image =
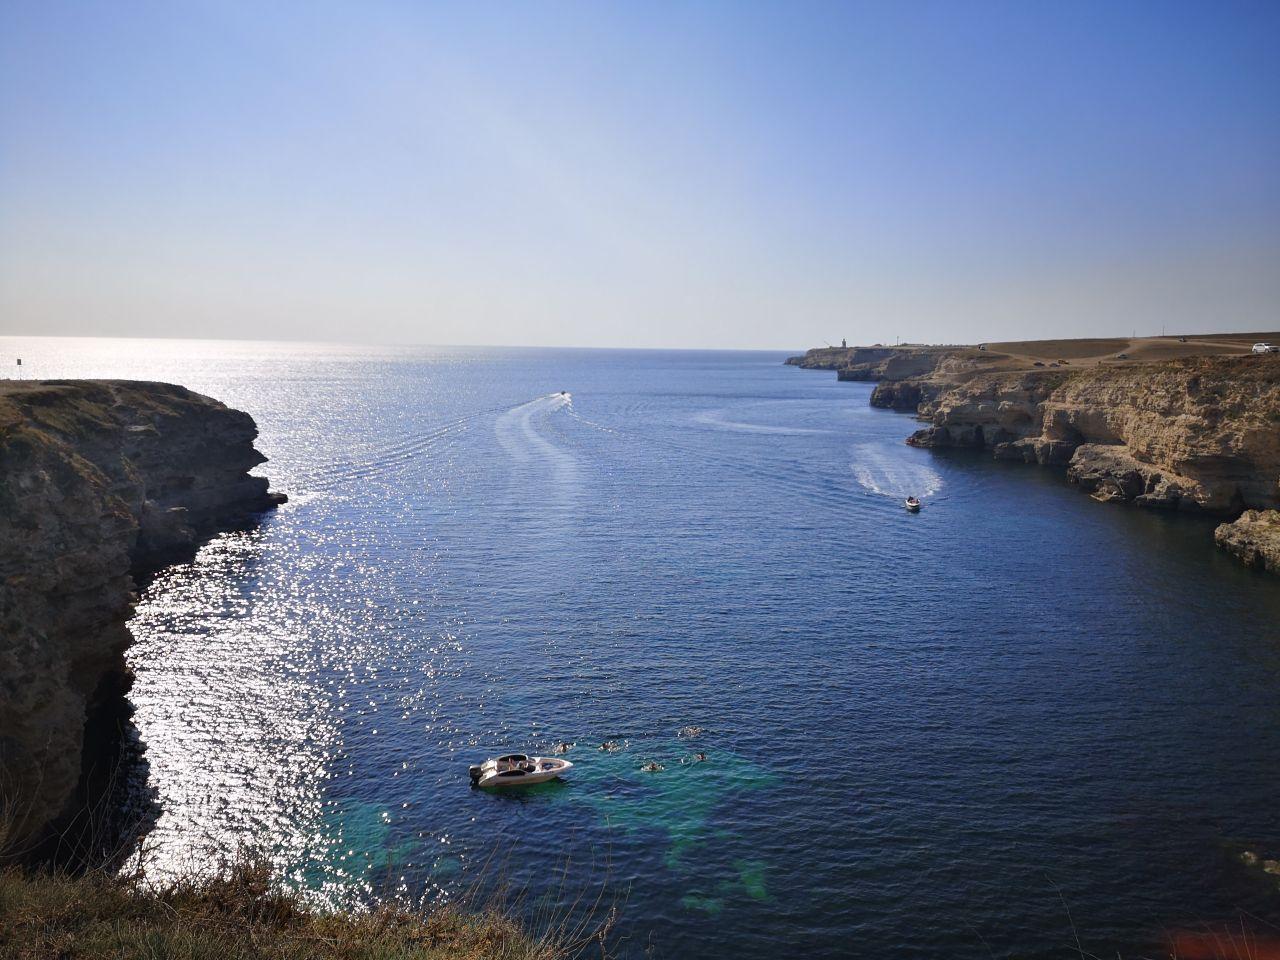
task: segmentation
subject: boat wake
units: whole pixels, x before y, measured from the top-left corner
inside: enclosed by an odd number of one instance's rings
[[[422,433],[376,449],[364,458],[337,464],[315,472],[305,478],[306,487],[317,492],[329,491],[344,484],[373,477],[404,464],[430,456],[437,456],[446,448],[451,446],[478,420],[496,411],[485,410],[447,422]]]
[[[942,477],[925,462],[915,459],[908,448],[887,444],[863,444],[854,448],[854,458],[851,465],[854,478],[863,489],[874,495],[900,499],[910,495],[921,497],[933,496],[941,490],[943,483]]]
[[[495,423],[495,432],[500,443],[513,460],[522,463],[540,460],[548,466],[557,481],[566,484],[575,483],[578,477],[578,461],[572,453],[548,439],[546,428],[550,417],[562,411],[571,411],[572,397],[567,393],[555,393],[533,399],[510,409],[499,416]]]
[[[570,478],[576,474],[576,462],[571,454],[547,440],[536,425],[539,418],[561,410],[572,411],[570,395],[557,393],[540,397],[512,408],[488,408],[435,426],[423,432],[374,449],[362,458],[332,465],[303,477],[304,489],[318,493],[330,491],[347,484],[372,478],[416,461],[441,457],[478,423],[497,415],[496,428],[500,442],[514,459],[526,461],[534,454],[553,463],[557,477]]]
[[[784,435],[810,435],[830,432],[822,429],[759,424],[728,419],[726,410],[718,409],[700,412],[693,417],[696,423],[713,428],[735,432],[746,433]]]
[[[778,488],[837,509],[847,507],[849,490],[846,481],[836,475],[827,476],[798,464],[789,455],[763,456],[756,450],[749,456],[737,456],[717,452],[701,442],[681,442],[670,438],[643,434],[631,429],[602,424],[579,414],[570,402],[566,408],[566,414],[577,423],[626,443],[640,444],[685,459],[695,459],[704,464],[721,466],[726,475],[746,475]],[[801,428],[776,428],[788,432],[830,432]]]

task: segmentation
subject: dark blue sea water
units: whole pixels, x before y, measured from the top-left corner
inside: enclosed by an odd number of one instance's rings
[[[445,900],[502,879],[525,891],[524,910],[619,901],[619,951],[677,958],[1079,956],[1158,956],[1167,931],[1244,920],[1257,930],[1280,921],[1278,883],[1241,856],[1280,857],[1280,581],[1247,571],[1211,547],[1212,523],[1094,503],[1051,471],[905,447],[912,419],[868,407],[869,387],[782,365],[782,354],[357,348],[259,344],[40,340],[20,345],[34,373],[176,380],[255,415],[273,484],[293,499],[253,532],[226,534],[148,587],[133,625],[134,704],[160,816],[146,843],[155,874],[201,864],[246,842],[269,850],[286,878],[330,902],[357,901],[388,891]],[[510,749],[542,750],[574,741],[568,780],[509,797],[469,789],[466,764]],[[926,500],[919,516],[901,509],[908,492]]]

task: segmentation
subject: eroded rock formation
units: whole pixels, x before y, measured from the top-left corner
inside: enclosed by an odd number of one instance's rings
[[[1246,565],[1280,574],[1280,511],[1247,510],[1234,522],[1221,524],[1215,531],[1215,542],[1224,549],[1240,558]]]
[[[268,481],[247,472],[266,459],[252,446],[258,430],[250,416],[176,385],[122,381],[0,381],[0,822],[8,822],[11,842],[34,838],[71,816],[84,801],[85,781],[96,759],[84,753],[87,722],[127,691],[131,680],[122,656],[131,639],[126,622],[133,612],[135,579],[165,563],[191,555],[202,540],[218,530],[241,526],[285,499],[268,491]]]
[[[996,458],[1067,464],[1068,476],[1100,499],[1130,501],[1145,506],[1232,515],[1245,508],[1280,508],[1280,356],[1199,357],[1114,368],[1100,367],[977,375],[942,390],[919,407],[919,415],[932,423],[908,440],[918,446],[964,446],[990,449]]]
[[[907,442],[923,447],[965,447],[988,450],[998,459],[1066,466],[1068,477],[1099,500],[1233,517],[1250,508],[1273,511],[1280,507],[1280,355],[1196,355],[1136,363],[1122,353],[1082,365],[967,347],[911,347],[811,351],[787,362],[802,366],[837,370],[840,379],[877,381],[870,401],[873,406],[913,412],[930,425],[914,433]],[[1238,523],[1219,527],[1217,542],[1252,564],[1277,571],[1273,514],[1245,514]],[[1206,351],[1226,349],[1222,344],[1207,343]],[[1060,349],[1072,342],[1053,342]]]

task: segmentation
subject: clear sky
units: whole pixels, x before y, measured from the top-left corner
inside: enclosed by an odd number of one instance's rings
[[[1280,3],[1081,0],[790,2],[485,3],[0,0],[0,333],[225,337],[427,343],[801,348],[828,341],[973,340],[1280,328]]]

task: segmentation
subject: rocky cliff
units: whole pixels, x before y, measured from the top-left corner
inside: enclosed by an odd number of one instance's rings
[[[840,380],[859,381],[899,380],[929,376],[946,360],[973,356],[981,360],[987,359],[979,351],[964,347],[926,346],[874,346],[845,348],[828,347],[811,349],[803,355],[788,358],[784,363],[808,369],[835,370]]]
[[[10,842],[31,840],[64,823],[83,805],[99,759],[84,747],[102,739],[96,729],[131,684],[123,654],[131,639],[126,624],[133,610],[135,580],[164,563],[190,555],[203,539],[219,530],[242,525],[285,499],[268,491],[268,481],[247,472],[266,459],[252,446],[258,432],[251,416],[183,388],[166,384],[117,381],[0,381],[0,824],[8,824]]]
[[[862,350],[868,350],[873,348],[822,347],[810,349],[803,355],[788,357],[784,364],[796,366],[807,369],[838,370],[852,362],[852,358]]]
[[[873,406],[915,412],[930,425],[914,433],[907,442],[923,447],[965,447],[988,450],[998,459],[1064,465],[1069,478],[1100,500],[1130,502],[1141,506],[1199,512],[1241,519],[1218,528],[1217,543],[1252,565],[1280,573],[1280,359],[1280,354],[1253,355],[1249,344],[1266,336],[1248,334],[1127,340],[1033,341],[972,347],[886,347],[812,350],[787,362],[804,367],[837,370],[839,379],[877,381],[870,400]]]
[[[1235,522],[1222,524],[1215,530],[1215,542],[1222,548],[1240,558],[1247,565],[1280,575],[1280,511],[1272,511],[1247,510]]]
[[[932,423],[908,440],[918,446],[963,446],[989,449],[998,458],[1067,465],[1068,476],[1099,499],[1132,501],[1138,505],[1233,515],[1245,508],[1280,508],[1280,356],[1198,357],[1112,368],[1060,369],[977,375],[939,391],[919,406],[920,417]]]
[[[872,406],[914,411],[919,404],[935,397],[943,390],[976,374],[1009,366],[1009,356],[966,346],[930,346],[905,345],[889,347],[817,348],[787,359],[786,364],[809,369],[835,370],[840,381],[878,382],[871,399]]]

